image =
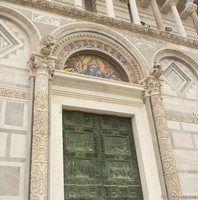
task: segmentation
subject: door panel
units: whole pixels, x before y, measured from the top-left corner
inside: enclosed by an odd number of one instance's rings
[[[84,200],[82,199],[91,200],[127,200],[131,199],[138,200],[143,200],[139,175],[134,142],[131,127],[131,120],[127,118],[123,118],[110,116],[104,116],[79,112],[63,111],[63,128],[64,162],[64,173],[65,195],[65,200],[75,199],[76,200]]]

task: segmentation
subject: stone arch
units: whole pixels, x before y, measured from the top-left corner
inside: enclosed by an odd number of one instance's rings
[[[184,53],[179,50],[168,48],[163,48],[156,52],[153,58],[152,62],[154,65],[154,62],[161,62],[159,61],[163,58],[170,58],[178,60],[183,63],[193,72],[197,79],[198,79],[198,63],[192,58],[188,55]]]
[[[0,17],[7,19],[11,21],[16,24],[16,25],[20,27],[26,32],[30,39],[32,47],[32,51],[38,51],[40,47],[40,44],[41,36],[38,30],[34,24],[24,15],[18,11],[12,8],[6,7],[8,6],[0,5]]]
[[[97,40],[103,41],[104,42],[110,46],[112,46],[117,49],[120,54],[125,56],[130,64],[134,66],[135,70],[135,72],[138,76],[138,80],[137,83],[147,75],[149,67],[144,57],[139,51],[129,40],[125,38],[115,31],[108,28],[102,25],[100,25],[92,23],[84,23],[79,22],[81,23],[74,23],[63,26],[59,28],[52,32],[52,34],[57,40],[58,41],[54,48],[53,53],[53,55],[57,55],[57,53],[60,49],[61,45],[65,44],[68,41],[73,41],[78,38],[94,38]]]

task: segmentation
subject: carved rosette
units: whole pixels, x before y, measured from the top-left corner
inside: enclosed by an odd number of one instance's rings
[[[175,5],[175,7],[178,3],[178,0],[167,0],[167,4],[166,5],[171,7],[171,6]]]
[[[179,200],[181,196],[179,181],[177,175],[176,167],[173,154],[170,136],[168,130],[167,122],[165,116],[163,105],[161,98],[161,87],[163,79],[158,78],[162,75],[163,71],[158,63],[157,65],[155,65],[153,70],[150,75],[145,78],[143,82],[145,86],[145,97],[150,97],[153,113],[154,119],[157,135],[159,146],[161,157],[164,176],[167,190],[168,199],[174,197],[175,200]]]
[[[37,54],[32,55],[29,63],[31,71],[35,76],[35,86],[34,109],[34,117],[33,128],[32,151],[32,155],[31,178],[31,187],[30,200],[47,200],[47,195],[48,173],[48,81],[53,72],[53,69],[55,65],[55,59],[52,57]]]

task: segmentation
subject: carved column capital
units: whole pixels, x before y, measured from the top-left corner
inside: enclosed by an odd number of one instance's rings
[[[52,76],[54,72],[55,63],[56,57],[48,56],[40,54],[33,53],[30,58],[28,62],[29,63],[29,67],[31,72],[31,74],[37,75],[36,74],[40,73],[44,73],[50,76]]]
[[[143,81],[142,84],[144,85],[145,89],[144,97],[147,98],[145,97],[150,97],[156,94],[160,94],[159,95],[161,94],[161,89],[162,81],[163,81],[162,79],[158,79],[153,76],[149,76],[151,75],[147,76]]]
[[[186,8],[186,12],[191,13],[196,11],[197,9],[197,5],[192,2],[193,1],[188,1],[185,6]]]
[[[166,5],[171,7],[171,6],[175,5],[175,7],[178,3],[178,0],[167,0],[167,1]]]
[[[149,76],[146,77],[142,82],[143,86],[144,84],[145,90],[144,96],[145,98],[149,96],[150,97],[157,94],[160,95],[161,95],[161,88],[163,80],[159,77],[163,74],[163,71],[159,63],[156,62],[154,65],[154,66]]]

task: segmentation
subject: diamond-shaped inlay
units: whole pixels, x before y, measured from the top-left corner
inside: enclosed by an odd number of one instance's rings
[[[10,45],[9,41],[7,41],[0,33],[0,51],[6,48]]]
[[[189,84],[191,80],[179,67],[177,67],[175,63],[173,63],[165,70],[164,75],[166,79],[166,80],[177,92],[182,93],[184,90]]]
[[[11,30],[9,30],[9,28],[2,22],[0,22],[0,57],[4,57],[5,55],[9,54],[22,46],[23,46],[23,43],[18,39],[14,33],[13,34]]]

